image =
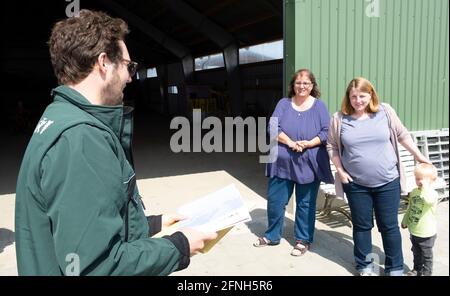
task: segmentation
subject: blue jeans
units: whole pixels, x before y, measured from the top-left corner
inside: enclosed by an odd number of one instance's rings
[[[293,181],[276,177],[273,177],[269,179],[268,193],[267,212],[268,216],[268,228],[265,233],[265,237],[269,240],[275,243],[280,241],[282,234],[285,215],[285,209],[293,192],[295,184],[296,204],[295,227],[294,233],[296,241],[300,241],[307,244],[311,244],[313,240],[315,225],[316,200],[320,182],[316,180],[314,182],[306,184],[298,184]]]
[[[359,185],[352,182],[344,185],[344,190],[347,196],[351,212],[353,227],[354,253],[356,264],[356,270],[361,271],[366,270],[371,262],[368,258],[372,252],[372,243],[371,230],[373,227],[373,212],[375,212],[375,216],[378,229],[381,233],[385,257],[385,274],[390,275],[401,275],[403,272],[403,266],[402,243],[400,231],[398,225],[398,212],[400,200],[400,187],[399,178],[376,188],[371,188]]]

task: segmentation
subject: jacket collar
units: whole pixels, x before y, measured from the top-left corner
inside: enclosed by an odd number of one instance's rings
[[[67,86],[63,85],[59,86],[52,90],[51,94],[54,98],[54,101],[63,101],[68,102],[76,106],[86,112],[100,121],[114,132],[119,139],[121,138],[122,128],[123,125],[124,109],[123,105],[116,106],[112,106],[94,105],[87,100],[83,95],[74,89]]]

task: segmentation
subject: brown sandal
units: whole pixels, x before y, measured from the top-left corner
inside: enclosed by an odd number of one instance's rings
[[[303,256],[310,248],[310,246],[311,245],[300,242],[296,242],[296,243],[292,251],[291,250],[291,255],[296,257]]]
[[[253,244],[254,247],[259,247],[272,246],[280,244],[278,243],[280,242],[275,242],[271,241],[264,237],[258,237],[258,240],[254,243]]]

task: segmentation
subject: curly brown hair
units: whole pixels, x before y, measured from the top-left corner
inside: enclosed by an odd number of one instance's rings
[[[313,73],[308,69],[301,69],[297,71],[296,71],[292,77],[290,82],[289,87],[288,97],[291,98],[295,96],[295,92],[294,87],[295,81],[299,75],[305,73],[311,81],[313,85],[310,95],[314,97],[315,98],[319,99],[321,95],[321,93],[317,84],[316,79]]]
[[[129,32],[127,24],[121,19],[112,17],[103,12],[92,11],[83,9],[77,17],[73,17],[57,22],[53,27],[50,38],[48,42],[52,64],[59,84],[75,84],[87,77],[92,70],[99,55],[104,52],[113,63],[118,63],[122,58],[122,51],[119,45],[119,41],[124,39]]]

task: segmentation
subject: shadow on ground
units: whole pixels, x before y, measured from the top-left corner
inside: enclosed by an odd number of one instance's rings
[[[351,236],[340,231],[333,231],[315,228],[314,242],[310,251],[326,259],[342,266],[351,273],[355,273],[354,265],[350,262],[354,262],[353,255],[353,240]],[[250,214],[253,220],[246,225],[255,236],[255,242],[257,237],[263,236],[267,226],[267,211],[264,209],[254,209]],[[282,237],[284,239],[293,247],[295,243],[294,232],[294,221],[286,217],[285,219]],[[328,225],[333,225],[329,228],[338,227],[348,227],[348,222],[340,221],[344,216],[340,214],[342,217],[333,222],[333,215],[318,220]],[[379,262],[384,262],[384,254],[382,250],[375,245],[373,248],[373,253],[379,258]],[[381,266],[379,271],[383,272],[383,268]]]
[[[14,232],[8,229],[4,228],[0,228],[0,253],[2,253],[5,247],[6,247],[14,243],[15,239]]]

